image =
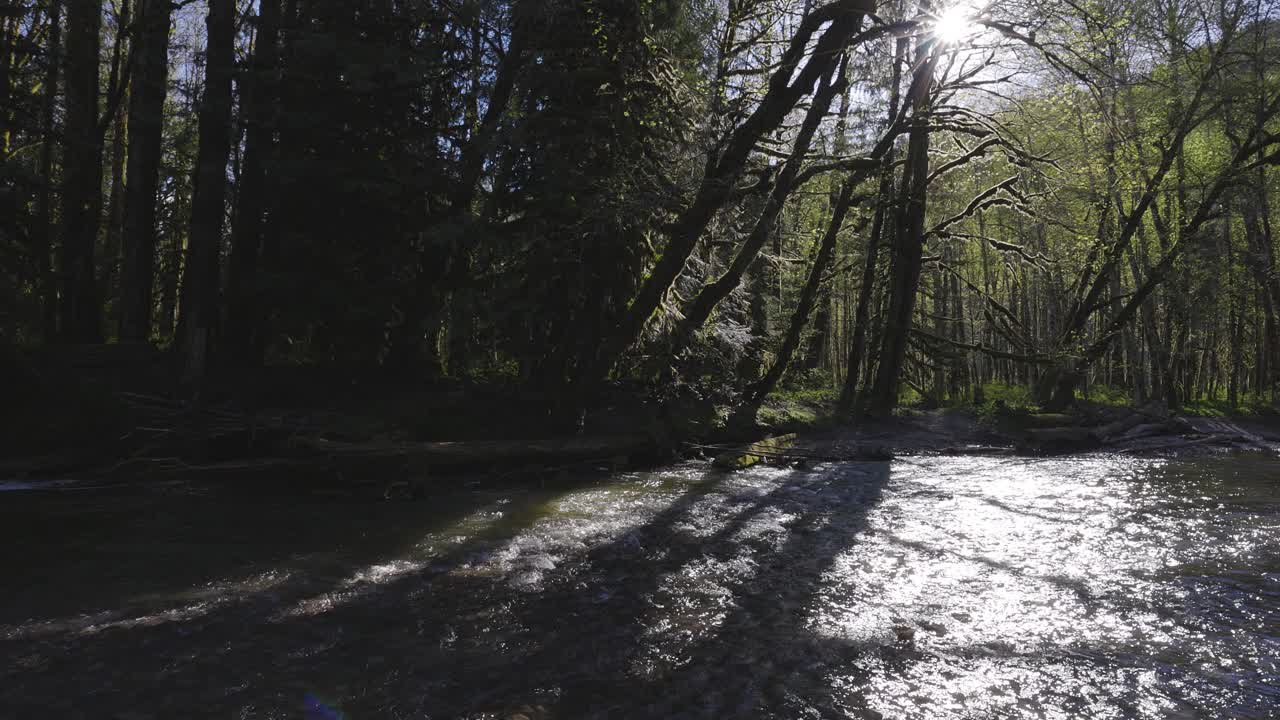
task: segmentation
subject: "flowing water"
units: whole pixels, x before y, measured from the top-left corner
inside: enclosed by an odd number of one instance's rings
[[[805,470],[759,468],[729,475],[695,462],[655,472],[575,477],[544,488],[478,485],[413,502],[231,495],[183,487],[0,493],[0,550],[7,578],[0,602],[0,718],[881,718],[1266,718],[1280,714],[1280,463],[1256,455],[1175,461],[1098,456],[1058,459],[918,457],[888,463],[836,464]]]

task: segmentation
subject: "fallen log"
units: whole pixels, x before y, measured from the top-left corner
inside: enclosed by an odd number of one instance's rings
[[[343,464],[396,460],[435,468],[472,469],[525,464],[580,462],[597,460],[615,462],[617,458],[643,455],[659,451],[659,440],[652,435],[637,435],[578,437],[538,440],[506,441],[406,442],[382,442],[360,443],[334,441],[321,438],[296,438],[290,443],[293,456],[321,455]]]
[[[1154,452],[1162,452],[1200,446],[1218,444],[1227,445],[1248,441],[1242,436],[1214,435],[1196,439],[1182,439],[1178,441],[1152,446],[1145,446],[1120,450],[1120,452],[1128,454],[1136,454]]]
[[[1124,433],[1120,438],[1122,440],[1131,440],[1150,436],[1154,435],[1176,433],[1178,429],[1174,424],[1166,422],[1152,423],[1140,424]]]
[[[1128,432],[1137,427],[1144,424],[1149,418],[1140,412],[1134,411],[1116,421],[1094,428],[1090,433],[1091,437],[1101,444],[1109,444],[1125,436]]]
[[[745,448],[722,453],[713,460],[713,466],[724,470],[735,470],[748,468],[766,461],[771,458],[785,456],[787,451],[792,449],[797,438],[796,434],[787,434],[778,437],[766,439],[749,445]]]
[[[961,456],[974,456],[978,457],[993,456],[1005,456],[1017,453],[1016,448],[1000,446],[972,445],[965,445],[963,446],[952,446],[944,448],[939,452],[943,455],[960,457]]]
[[[129,482],[138,480],[157,481],[186,481],[231,482],[273,480],[282,482],[302,478],[313,478],[326,473],[328,469],[322,461],[314,460],[279,458],[260,458],[211,463],[189,463],[177,458],[132,458],[118,463],[88,477],[94,480],[106,482]]]

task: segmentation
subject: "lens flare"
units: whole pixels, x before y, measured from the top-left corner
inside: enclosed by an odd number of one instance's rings
[[[960,44],[968,39],[977,32],[977,26],[974,22],[974,10],[964,3],[957,3],[938,13],[933,25],[933,33],[943,43],[951,45]]]

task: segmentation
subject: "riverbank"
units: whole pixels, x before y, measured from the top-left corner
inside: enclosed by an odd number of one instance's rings
[[[1148,409],[1083,404],[1067,413],[1042,413],[1025,410],[980,412],[967,408],[924,410],[906,408],[892,419],[873,422],[818,426],[802,434],[805,448],[837,458],[854,453],[880,452],[890,455],[928,454],[1045,457],[1097,452],[1170,457],[1245,451],[1273,455],[1280,451],[1280,418],[1255,415],[1206,417],[1173,415]]]
[[[580,433],[565,434],[549,423],[550,398],[513,381],[496,378],[472,382],[410,380],[381,373],[298,367],[275,367],[214,377],[194,403],[168,357],[148,345],[44,348],[25,355],[9,352],[0,368],[13,382],[16,394],[0,410],[0,480],[19,483],[77,476],[104,483],[186,480],[332,487],[421,483],[431,478],[461,475],[523,475],[544,481],[549,475],[591,467],[651,466],[678,459],[685,444],[755,439],[789,427],[813,427],[817,418],[797,406],[779,414],[778,422],[726,432],[727,409],[713,400],[686,394],[659,398],[644,388],[616,382],[590,399]]]
[[[660,398],[640,386],[615,384],[591,400],[580,435],[565,436],[547,429],[548,399],[509,382],[407,382],[383,376],[309,368],[270,368],[220,379],[197,403],[183,402],[180,385],[163,355],[146,346],[96,346],[56,351],[9,363],[9,375],[16,378],[16,400],[1,411],[8,445],[0,455],[0,479],[10,487],[75,478],[98,484],[177,481],[227,483],[287,490],[352,491],[394,497],[421,495],[429,485],[457,476],[524,477],[541,482],[560,474],[600,468],[653,467],[685,457],[698,457],[782,433],[800,433],[799,449],[811,456],[849,459],[923,453],[1051,455],[1102,450],[1138,454],[1208,453],[1242,449],[1272,452],[1280,445],[1280,415],[1241,417],[1177,417],[1153,408],[1128,408],[1084,402],[1067,414],[1046,414],[997,402],[978,409],[904,409],[891,419],[853,423],[834,414],[830,396],[820,392],[782,392],[768,398],[753,427],[730,426],[731,407],[726,400],[682,394]]]

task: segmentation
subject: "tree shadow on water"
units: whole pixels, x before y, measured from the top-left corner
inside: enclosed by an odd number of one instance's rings
[[[857,696],[835,697],[828,673],[855,674],[852,658],[859,651],[840,641],[821,638],[810,628],[808,613],[836,559],[856,541],[889,476],[888,464],[837,467],[789,474],[760,495],[732,495],[721,524],[709,535],[691,538],[682,528],[690,519],[692,504],[671,508],[640,529],[642,552],[631,534],[590,552],[591,571],[546,591],[517,613],[528,630],[522,634],[527,647],[469,676],[438,698],[448,715],[542,704],[553,717],[796,717],[803,714],[827,717],[864,716]]]
[[[539,520],[556,499],[601,479],[600,473],[581,473],[551,483],[487,482],[478,489],[442,491],[416,503],[344,498],[142,490],[12,495],[0,516],[21,521],[5,524],[3,556],[10,588],[0,604],[0,708],[29,711],[31,717],[112,717],[112,710],[179,708],[185,717],[224,717],[239,704],[299,708],[310,682],[305,664],[291,662],[339,646],[350,629],[323,612],[293,612],[311,600],[391,619],[380,610],[399,592],[421,595],[404,587],[406,579],[429,586],[434,564],[448,568],[501,539],[518,535]],[[420,544],[433,534],[451,542],[437,552]],[[341,675],[358,674],[365,662],[352,656]],[[393,576],[384,590],[368,580],[387,571]],[[462,521],[466,535],[452,538],[449,531]],[[371,632],[393,629],[379,620]]]
[[[426,503],[383,502],[372,495],[327,497],[310,494],[232,491],[197,486],[185,487],[34,493],[9,496],[0,508],[0,559],[8,570],[7,579],[19,591],[0,598],[0,626],[70,617],[143,613],[217,592],[217,586],[253,585],[257,575],[290,575],[322,582],[403,552],[428,533],[444,528],[487,506],[501,493],[532,504],[551,496],[556,490],[501,489],[488,492],[449,491],[437,494]]]
[[[310,579],[203,609],[191,617],[170,616],[88,632],[65,632],[32,642],[0,637],[15,660],[0,669],[0,705],[52,717],[109,717],[118,712],[195,717],[502,717],[528,706],[548,717],[793,717],[803,712],[834,717],[860,716],[857,698],[835,696],[826,677],[830,671],[850,676],[852,649],[813,634],[806,613],[838,556],[855,543],[889,476],[888,464],[834,466],[810,472],[753,471],[735,476],[713,472],[687,483],[666,507],[637,525],[579,541],[579,550],[565,552],[530,585],[492,556],[540,533],[539,522],[591,522],[591,518],[559,517],[549,509],[579,484],[516,497],[504,506],[500,522],[396,575],[373,583]],[[381,562],[393,560],[395,552],[379,544]]]

